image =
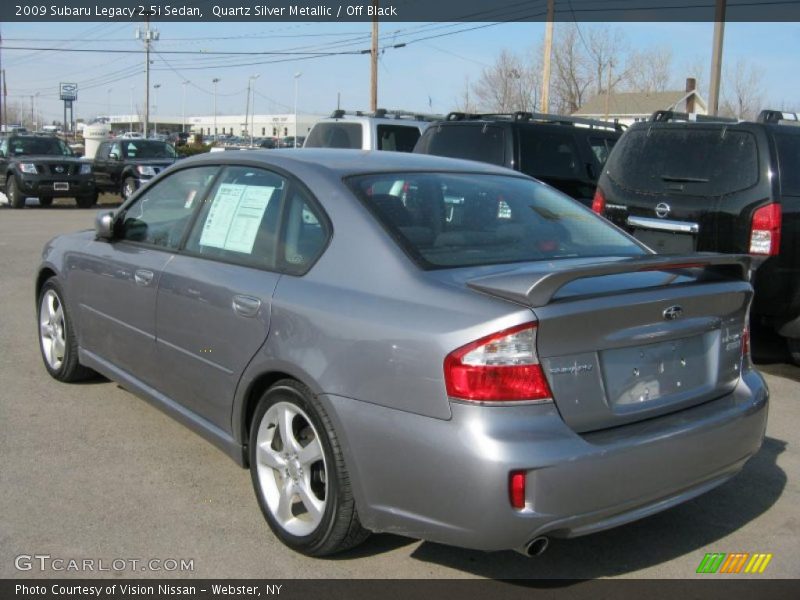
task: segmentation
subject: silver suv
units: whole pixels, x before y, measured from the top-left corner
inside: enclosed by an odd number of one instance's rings
[[[423,132],[434,118],[430,116],[380,109],[373,113],[347,113],[343,110],[335,110],[331,116],[316,123],[312,128],[304,144],[304,148],[333,148],[411,152]]]

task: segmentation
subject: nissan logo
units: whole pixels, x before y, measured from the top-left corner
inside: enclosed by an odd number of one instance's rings
[[[55,167],[55,171],[58,173],[62,173],[64,172],[64,168],[60,165]]]
[[[663,202],[656,205],[655,211],[656,215],[660,218],[664,218],[668,216],[671,210],[670,206],[666,203]]]
[[[683,311],[682,307],[678,305],[674,305],[667,308],[662,312],[664,319],[669,321],[677,319],[681,316]]]

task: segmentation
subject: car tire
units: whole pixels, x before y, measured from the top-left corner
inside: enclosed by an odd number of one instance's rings
[[[76,202],[79,208],[91,208],[97,204],[98,198],[98,193],[93,193],[76,197]]]
[[[132,177],[126,177],[123,182],[121,189],[121,195],[123,200],[127,200],[137,189],[136,180]]]
[[[800,366],[800,338],[787,338],[787,344],[789,355],[791,360],[795,365]]]
[[[39,199],[39,203],[41,207],[48,207],[52,206],[54,199],[53,197],[40,197]]]
[[[12,208],[19,209],[24,208],[26,203],[26,196],[20,191],[18,183],[14,175],[9,175],[7,180],[6,189],[6,194],[9,204]]]
[[[66,306],[63,301],[64,294],[56,278],[52,277],[43,284],[37,302],[37,313],[39,328],[39,343],[44,365],[50,375],[57,380],[64,382],[75,382],[92,377],[94,372],[79,363],[77,337]]]
[[[248,450],[252,482],[261,509],[272,531],[285,544],[296,551],[309,556],[323,556],[345,551],[363,542],[370,535],[360,524],[341,448],[329,417],[320,403],[305,385],[287,378],[271,386],[260,400],[251,423]]]

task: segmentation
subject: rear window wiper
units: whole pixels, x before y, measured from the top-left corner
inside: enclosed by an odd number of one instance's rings
[[[672,182],[699,183],[707,183],[711,180],[707,178],[691,177],[680,176],[664,175],[659,176],[663,181]]]

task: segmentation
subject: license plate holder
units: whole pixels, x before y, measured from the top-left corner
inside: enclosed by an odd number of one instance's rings
[[[675,232],[659,231],[641,228],[636,228],[633,233],[636,238],[647,245],[658,253],[663,254],[678,254],[691,253],[696,251],[696,236],[692,234]]]
[[[54,182],[53,187],[54,191],[69,191],[69,183],[67,182]]]

